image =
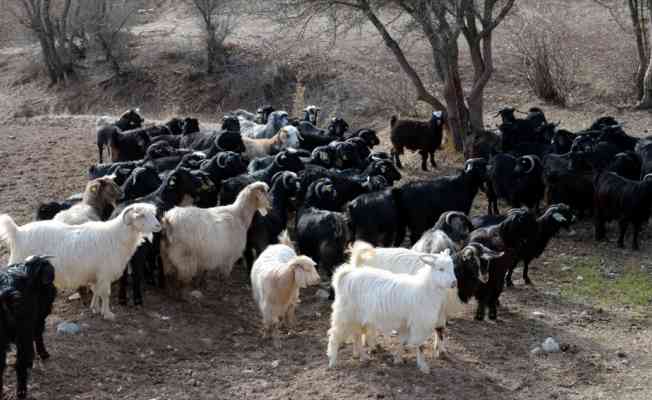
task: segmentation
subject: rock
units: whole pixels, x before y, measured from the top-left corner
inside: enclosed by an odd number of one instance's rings
[[[276,360],[271,363],[272,368],[277,368],[280,364],[280,360]]]
[[[541,346],[542,350],[546,352],[547,353],[556,353],[560,351],[560,347],[558,343],[554,338],[550,337],[547,337]]]
[[[618,351],[617,354],[618,357],[621,358],[627,358],[627,354],[623,351]]]
[[[539,355],[542,351],[541,347],[538,346],[534,348],[529,352],[533,355]]]
[[[204,296],[202,292],[198,290],[194,290],[189,293],[189,294],[191,297],[197,300],[201,300]]]
[[[545,315],[545,313],[538,311],[531,312],[533,313],[531,314],[535,317],[543,318]]]
[[[568,266],[563,266],[561,269],[562,272],[566,272],[572,270],[572,267]]]
[[[75,292],[75,293],[69,296],[68,299],[68,300],[72,301],[76,300],[80,300],[81,299],[81,295],[77,292]]]
[[[575,278],[579,281],[583,281],[585,279],[581,276],[577,276],[577,278]]]
[[[57,327],[57,333],[60,334],[70,334],[74,335],[80,333],[81,329],[79,325],[75,323],[69,322],[61,322]]]
[[[323,289],[319,289],[316,293],[319,298],[325,300],[329,298],[329,293],[328,291]]]

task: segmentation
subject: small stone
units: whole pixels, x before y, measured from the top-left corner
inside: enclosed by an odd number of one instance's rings
[[[76,300],[80,300],[81,299],[81,295],[77,292],[75,292],[75,293],[69,296],[68,299],[68,300],[72,301]]]
[[[533,313],[531,314],[535,317],[543,318],[545,315],[545,313],[538,311],[531,312]]]
[[[627,358],[627,354],[623,351],[618,351],[617,354],[618,357],[621,358]]]
[[[529,352],[533,355],[539,355],[542,351],[541,347],[538,346],[534,348]]]
[[[57,325],[57,333],[60,334],[76,334],[80,333],[81,329],[79,325],[75,323],[69,322],[63,322]]]
[[[192,290],[189,295],[193,298],[197,300],[201,300],[204,296],[202,292],[198,290]]]
[[[541,346],[542,350],[546,352],[547,353],[556,353],[560,351],[560,347],[556,340],[551,337],[547,337]]]
[[[9,139],[14,140],[16,139],[16,136],[9,136]]]
[[[280,364],[280,360],[276,360],[271,363],[272,368],[277,368]]]
[[[572,270],[572,267],[568,266],[563,266],[561,269],[562,272],[566,272]]]
[[[250,374],[255,372],[254,370],[250,369],[245,369],[241,372],[245,374]]]
[[[584,280],[583,276],[577,276],[576,280],[577,279],[579,281],[583,281]]]

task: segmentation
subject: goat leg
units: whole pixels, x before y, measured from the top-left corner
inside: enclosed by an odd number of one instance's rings
[[[506,275],[505,279],[505,283],[507,287],[513,287],[514,285],[512,279],[512,275],[513,271],[515,268],[515,266],[511,266],[513,267],[510,267]]]
[[[27,397],[28,383],[30,372],[33,366],[34,352],[34,347],[32,343],[33,339],[28,335],[24,335],[16,344],[17,352],[16,370],[17,378],[16,395],[18,399],[24,399]]]
[[[525,282],[526,285],[532,285],[532,281],[530,279],[528,275],[529,265],[529,261],[525,261],[524,259],[523,276],[523,278]]]
[[[624,240],[628,226],[628,221],[624,219],[619,221],[619,238],[617,244],[618,248],[624,248]]]
[[[600,241],[604,239],[605,237],[605,224],[604,220],[599,213],[599,211],[596,206],[596,208],[594,217],[595,241]]]
[[[632,249],[636,251],[639,250],[638,236],[641,229],[641,224],[639,223],[633,223],[633,232],[632,245]]]
[[[419,152],[422,158],[422,160],[421,169],[424,171],[428,171],[427,166],[428,155],[426,151],[420,150]]]
[[[42,334],[38,334],[40,335],[35,336],[34,342],[36,347],[36,351],[39,356],[41,360],[46,360],[50,358],[50,355],[47,350],[45,346]]]
[[[127,290],[128,284],[129,268],[125,268],[119,282],[119,289],[118,298],[119,304],[123,305],[127,305],[128,300],[127,299]]]
[[[0,400],[4,399],[3,394],[3,378],[6,367],[6,350],[4,349],[0,349]]]
[[[433,168],[437,168],[437,164],[435,158],[435,154],[436,153],[432,152],[428,155],[430,156],[430,161],[431,165]]]

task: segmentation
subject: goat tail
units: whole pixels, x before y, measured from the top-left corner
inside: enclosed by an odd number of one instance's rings
[[[295,248],[293,243],[289,235],[288,229],[284,229],[278,237],[278,240],[280,244],[285,245],[293,249]]]
[[[351,249],[350,264],[354,267],[361,267],[373,257],[374,257],[375,253],[374,247],[370,244],[366,242],[362,241],[356,241],[353,245]]]
[[[391,119],[390,120],[390,128],[393,128],[398,120],[398,117],[396,115],[392,115]]]
[[[0,217],[0,241],[11,243],[9,244],[14,243],[18,228],[13,219],[7,214],[2,214]]]
[[[299,288],[305,288],[310,285],[314,285],[320,283],[320,277],[315,267],[316,263],[308,256],[298,256],[290,261],[289,266],[293,271],[296,284]]]

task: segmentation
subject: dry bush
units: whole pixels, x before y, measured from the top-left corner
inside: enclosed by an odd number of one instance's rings
[[[528,84],[537,97],[543,100],[563,107],[567,106],[578,86],[579,60],[575,55],[574,49],[571,48],[570,31],[561,20],[551,20],[553,13],[542,7],[538,9],[521,9],[513,19],[510,28],[511,41],[509,40],[511,50],[520,61],[520,68],[516,71]]]

